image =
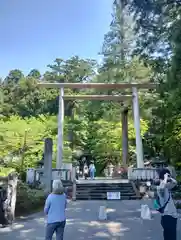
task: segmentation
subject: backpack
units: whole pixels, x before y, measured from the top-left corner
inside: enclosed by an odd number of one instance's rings
[[[154,200],[154,208],[159,212],[163,214],[165,209],[165,208],[170,200],[170,192],[169,195],[168,199],[163,206],[161,206],[159,196]]]

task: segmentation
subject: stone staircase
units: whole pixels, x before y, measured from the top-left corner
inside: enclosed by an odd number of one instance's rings
[[[119,181],[115,182],[115,181],[100,182],[86,181],[88,182],[81,183],[77,183],[76,188],[77,189],[76,194],[76,199],[79,200],[107,200],[107,192],[120,192],[121,198],[121,200],[130,200],[139,199],[139,196],[135,188],[131,182],[127,181],[122,181],[124,182]]]

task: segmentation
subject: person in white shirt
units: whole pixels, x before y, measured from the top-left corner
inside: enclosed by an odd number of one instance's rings
[[[91,163],[89,167],[90,175],[91,179],[93,180],[95,178],[95,174],[96,170],[94,163]]]
[[[85,164],[84,168],[83,172],[84,170],[84,176],[85,180],[87,180],[89,171],[87,164],[86,166]]]
[[[161,214],[161,223],[163,230],[163,232],[164,240],[176,240],[177,224],[177,217],[178,217],[176,208],[173,200],[171,194],[171,189],[172,189],[176,186],[177,182],[176,180],[171,177],[170,172],[168,169],[162,169],[159,174],[159,177],[160,183],[156,188],[157,197],[159,208],[159,210],[158,210]]]

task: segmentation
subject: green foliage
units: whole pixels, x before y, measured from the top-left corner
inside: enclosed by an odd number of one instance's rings
[[[93,59],[82,59],[76,56],[66,60],[58,57],[52,64],[48,64],[48,70],[42,76],[36,68],[31,70],[28,76],[24,76],[20,70],[12,70],[4,80],[0,82],[0,159],[4,166],[14,168],[19,171],[35,166],[37,161],[41,159],[43,150],[43,142],[46,137],[51,137],[54,142],[53,166],[55,165],[56,155],[57,129],[58,99],[58,89],[43,89],[36,86],[40,81],[49,82],[72,82],[76,83],[91,82],[155,82],[160,84],[156,90],[140,90],[141,131],[143,137],[144,153],[151,157],[162,156],[179,168],[181,167],[180,157],[181,153],[181,127],[180,122],[181,98],[180,83],[181,73],[180,69],[181,63],[181,47],[180,43],[181,35],[181,24],[180,20],[181,8],[179,1],[152,0],[144,1],[122,1],[120,6],[114,0],[112,19],[109,32],[105,36],[101,53],[103,57],[102,64],[98,65]],[[100,168],[108,161],[121,161],[122,153],[122,135],[120,119],[121,112],[129,103],[108,102],[100,101],[84,102],[76,101],[65,101],[64,146],[64,161],[72,162],[72,154],[77,151],[89,154],[99,162]],[[121,91],[116,89],[99,91],[92,89],[87,90],[65,89],[65,94],[130,94],[130,90]],[[129,110],[129,151],[130,161],[135,158],[135,135],[131,112]]]
[[[42,157],[44,146],[44,139],[48,137],[52,138],[54,142],[54,160],[56,160],[56,146],[57,138],[56,140],[57,128],[57,117],[51,116],[45,116],[41,115],[37,118],[34,117],[22,119],[21,117],[15,116],[10,117],[7,121],[1,120],[0,123],[1,126],[0,131],[0,151],[1,161],[6,167],[10,167],[15,168],[18,172],[27,168],[34,167],[37,163]],[[64,157],[65,161],[70,159],[71,155],[70,148],[65,146],[64,153],[65,153]]]
[[[122,156],[122,128],[121,123],[120,121],[116,122],[110,122],[103,120],[98,120],[100,121],[95,121],[89,126],[90,130],[88,136],[88,143],[87,147],[89,152],[98,160],[103,163],[111,161],[112,162],[121,162]],[[129,130],[128,134],[129,138],[129,143],[130,157],[134,154],[135,150],[135,132],[133,124],[133,120],[132,122],[130,119],[128,128]],[[148,127],[147,122],[142,120],[141,121],[141,131],[142,135],[147,131]]]
[[[6,168],[2,167],[0,169],[0,177],[5,177],[9,175],[10,173],[15,172],[15,169],[11,168],[7,168],[6,166]]]
[[[147,63],[151,64],[154,77],[152,80],[160,83],[159,87],[156,94],[155,102],[152,101],[152,105],[151,114],[149,118],[149,128],[144,145],[150,155],[154,156],[159,155],[175,165],[179,170],[181,165],[180,157],[181,151],[180,152],[181,134],[180,115],[181,103],[180,98],[181,90],[180,80],[181,74],[180,70],[181,58],[181,47],[180,43],[181,35],[181,23],[180,19],[181,9],[180,1],[151,1],[143,2],[135,0],[132,1],[133,7],[133,11],[136,17],[137,25],[136,31],[139,33],[138,36],[136,50]]]
[[[29,214],[38,210],[42,209],[43,204],[44,206],[45,199],[45,195],[43,191],[41,190],[33,189],[29,188],[26,184],[20,181],[19,180],[17,187],[17,191],[16,210],[16,216],[20,216],[24,214]]]
[[[35,166],[42,157],[44,141],[45,137],[51,137],[54,143],[53,166],[55,166],[56,157],[57,129],[57,117],[55,117],[58,113],[58,90],[54,89],[47,89],[39,88],[37,84],[42,81],[47,82],[72,82],[76,83],[91,82],[135,82],[150,81],[152,74],[152,67],[144,65],[144,62],[140,60],[138,56],[130,57],[134,47],[134,32],[135,22],[128,6],[124,3],[121,10],[115,1],[113,5],[113,20],[110,26],[110,30],[105,36],[102,51],[103,57],[103,63],[100,67],[93,59],[82,59],[75,55],[69,59],[56,58],[53,64],[48,64],[48,70],[42,76],[37,69],[32,69],[27,76],[23,76],[20,70],[12,70],[1,85],[0,100],[1,102],[0,113],[2,117],[0,121],[0,156],[2,164],[7,167],[15,168],[18,172],[26,170],[26,168]],[[76,101],[65,101],[64,145],[64,161],[71,162],[73,152],[79,151],[90,154],[99,163],[101,169],[107,161],[121,161],[122,153],[122,135],[120,119],[122,108],[122,103],[108,102],[100,101],[84,102]],[[115,89],[111,91],[95,91],[94,89],[88,90],[65,89],[65,94],[100,94],[104,93],[113,94],[120,94],[120,91]],[[129,119],[129,140],[130,160],[135,153],[135,136],[132,118],[130,114]],[[143,116],[146,111],[144,108],[150,105],[150,99],[146,105],[145,100],[141,100],[142,107],[141,112]],[[147,121],[142,120],[142,136],[146,133],[148,124]]]

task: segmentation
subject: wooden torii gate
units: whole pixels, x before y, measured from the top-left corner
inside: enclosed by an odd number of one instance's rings
[[[143,154],[143,150],[141,134],[140,129],[140,123],[139,102],[138,89],[154,89],[156,86],[156,84],[150,83],[39,83],[38,86],[46,88],[56,88],[60,89],[59,100],[58,128],[58,134],[57,153],[56,168],[59,169],[61,168],[63,159],[63,135],[64,113],[64,100],[98,100],[113,101],[124,102],[128,100],[132,99],[133,105],[134,124],[136,135],[136,148],[137,168],[144,168]],[[64,95],[64,88],[75,89],[112,89],[116,90],[125,89],[132,89],[132,95]],[[122,111],[122,139],[123,155],[123,164],[126,165],[128,156],[128,126],[127,111]]]

